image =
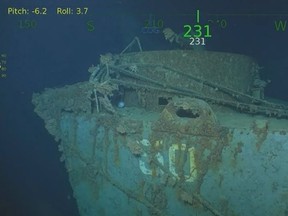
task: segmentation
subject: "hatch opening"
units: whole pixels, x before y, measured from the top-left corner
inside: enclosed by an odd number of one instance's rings
[[[193,118],[198,118],[200,116],[198,112],[194,110],[190,109],[184,109],[181,107],[177,109],[176,114],[178,117]]]
[[[158,99],[158,105],[167,105],[172,98],[160,97]]]

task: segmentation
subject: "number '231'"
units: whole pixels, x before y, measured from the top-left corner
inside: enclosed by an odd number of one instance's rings
[[[185,38],[189,38],[193,37],[198,38],[202,36],[202,32],[203,30],[201,25],[197,24],[196,23],[193,27],[194,28],[193,31],[192,30],[192,27],[190,25],[184,25],[184,36]],[[210,33],[210,26],[208,25],[204,25],[204,29],[205,33],[204,32],[204,37],[212,37],[212,35]],[[191,32],[192,31],[192,33],[195,32],[195,34],[193,35],[191,35]]]

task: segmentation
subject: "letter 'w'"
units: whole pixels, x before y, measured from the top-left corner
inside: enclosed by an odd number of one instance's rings
[[[283,33],[286,29],[287,20],[283,21],[279,20],[281,21],[274,21],[275,27],[275,28],[277,32],[281,30]]]

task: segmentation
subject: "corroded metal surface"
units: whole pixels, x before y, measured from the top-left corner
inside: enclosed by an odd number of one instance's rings
[[[285,211],[281,206],[284,202],[281,190],[285,185],[282,176],[288,169],[280,164],[287,161],[284,152],[287,152],[287,129],[280,132],[275,130],[271,133],[268,121],[252,121],[250,127],[243,129],[229,128],[219,125],[217,119],[205,112],[190,118],[177,116],[177,109],[182,105],[178,102],[167,105],[162,113],[152,113],[146,118],[142,110],[128,109],[122,112],[118,117],[108,114],[98,116],[83,114],[63,113],[60,130],[62,135],[60,149],[63,153],[62,160],[64,160],[69,174],[75,197],[80,207],[81,215],[89,216],[101,213],[105,215],[116,215],[120,213],[147,215],[172,215],[177,214],[188,215],[192,213],[202,216],[223,215],[242,215],[246,213],[253,215]],[[186,110],[194,110],[195,106],[190,101],[189,105],[183,104]],[[275,199],[271,200],[266,199],[272,189]],[[255,206],[250,206],[248,197],[254,197]],[[263,184],[270,190],[262,191]],[[246,206],[244,212],[239,202]],[[279,170],[279,179],[275,170]],[[257,209],[257,203],[263,207]],[[113,208],[106,207],[112,204]],[[277,144],[273,146],[275,140]]]
[[[259,98],[255,98],[249,94],[253,79],[253,74],[258,72],[254,62],[250,58],[238,55],[209,52],[177,51],[156,51],[150,52],[100,56],[100,65],[88,68],[91,74],[89,82],[83,82],[57,89],[47,89],[42,93],[33,95],[34,110],[45,122],[45,128],[60,142],[59,149],[62,153],[61,159],[65,164],[81,216],[109,215],[196,215],[200,216],[283,215],[287,212],[286,198],[287,194],[286,187],[288,167],[282,165],[288,163],[287,155],[288,149],[287,107],[279,104],[273,104]],[[117,94],[127,104],[125,108],[116,107],[113,97]],[[278,117],[278,119],[265,117],[265,115]],[[253,206],[248,198],[252,197]],[[260,116],[246,113],[261,114]]]
[[[119,65],[138,65],[139,70],[139,74],[164,82],[170,85],[178,85],[189,88],[196,89],[201,88],[201,84],[189,79],[187,83],[187,78],[184,74],[191,75],[201,78],[205,81],[209,81],[214,83],[246,94],[250,89],[257,73],[257,64],[249,57],[242,55],[205,51],[181,50],[174,50],[172,51],[155,51],[143,52],[124,54],[119,57]],[[178,74],[169,73],[165,73],[164,66],[170,68],[183,72],[182,77]],[[141,70],[141,64],[151,68]]]

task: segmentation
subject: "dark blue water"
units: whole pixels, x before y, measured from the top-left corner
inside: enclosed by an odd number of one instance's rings
[[[183,24],[192,23],[195,19],[194,15],[184,17],[184,14],[193,13],[200,8],[202,20],[212,19],[215,21],[225,19],[227,23],[227,28],[221,28],[215,24],[212,28],[213,37],[207,45],[208,50],[231,52],[239,53],[251,56],[256,59],[263,68],[262,79],[273,81],[266,89],[265,95],[271,97],[282,100],[288,100],[288,87],[287,83],[288,73],[288,23],[286,31],[274,31],[274,21],[288,20],[284,13],[288,14],[288,3],[282,2],[266,4],[262,1],[261,5],[255,3],[243,4],[236,4],[232,1],[219,1],[211,3],[213,1],[185,1],[160,1],[156,5],[155,1],[130,1],[126,0],[108,1],[70,1],[66,0],[52,1],[31,1],[27,4],[23,1],[1,0],[0,5],[0,53],[7,54],[7,78],[0,78],[0,215],[10,216],[19,215],[47,215],[78,216],[77,208],[64,166],[59,160],[60,155],[53,137],[45,130],[43,121],[34,113],[31,98],[33,92],[40,92],[49,87],[59,87],[64,85],[87,80],[89,76],[87,70],[90,65],[98,63],[99,55],[109,52],[118,54],[135,36],[139,36],[144,50],[169,49],[170,45],[164,40],[162,35],[142,34],[140,30],[149,14],[154,14],[157,19],[163,19],[165,27],[169,27],[179,32],[183,31]],[[7,10],[9,6],[22,7],[46,7],[48,11],[48,16],[19,16],[7,15]],[[88,15],[78,16],[58,16],[53,12],[57,6],[89,6]],[[23,29],[18,25],[26,20],[33,20],[38,23],[35,28]],[[96,29],[89,32],[87,24],[88,20]],[[265,13],[274,15],[256,15]],[[235,14],[251,14],[236,16]]]

